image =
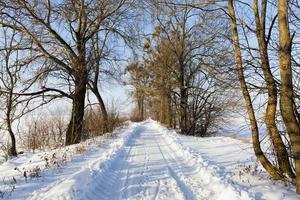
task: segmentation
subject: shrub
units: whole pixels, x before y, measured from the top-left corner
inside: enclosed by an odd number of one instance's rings
[[[83,138],[86,139],[105,134],[105,125],[108,131],[109,132],[113,132],[114,129],[122,125],[124,121],[127,121],[127,118],[123,117],[120,117],[119,114],[118,110],[113,106],[108,112],[108,121],[104,122],[100,109],[90,109],[85,113],[85,117],[83,123]]]
[[[28,150],[37,150],[35,149],[43,150],[46,148],[56,148],[60,146],[63,146],[64,142],[64,136],[66,129],[67,125],[63,117],[56,115],[52,114],[44,114],[42,113],[38,116],[44,116],[42,117],[32,117],[26,120],[24,131],[21,138],[23,147]]]

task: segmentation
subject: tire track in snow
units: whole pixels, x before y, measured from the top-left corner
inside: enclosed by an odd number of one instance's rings
[[[183,194],[185,199],[189,200],[193,200],[194,198],[193,192],[191,190],[176,174],[176,173],[172,168],[166,158],[164,154],[168,152],[169,151],[162,151],[162,149],[159,142],[158,141],[156,137],[158,136],[156,135],[154,135],[154,138],[156,142],[158,148],[163,158],[168,170],[169,175],[175,180],[177,185],[180,189]],[[176,160],[172,159],[173,163],[174,161]],[[178,167],[177,164],[174,166],[177,167]]]
[[[114,198],[120,199],[122,195],[121,191],[125,184],[126,180],[128,177],[129,169],[127,161],[129,156],[130,155],[132,150],[132,146],[126,144],[123,148],[121,153],[115,159],[111,165],[112,166],[111,168],[104,171],[98,176],[92,184],[93,184],[92,188],[89,189],[89,191],[85,191],[85,195],[82,199],[92,200],[99,199],[107,200],[116,199]],[[126,176],[124,179],[124,172],[120,169],[125,169],[123,168],[127,168]],[[129,142],[127,143],[129,143],[135,138],[131,138]],[[139,134],[137,133],[131,133],[134,134]]]
[[[145,143],[143,142],[138,144],[142,145],[141,150],[142,151],[138,151],[138,148],[135,148],[135,152],[136,154],[141,153],[142,157],[143,165],[136,170],[135,170],[130,174],[136,177],[134,177],[135,179],[138,175],[140,178],[137,182],[138,185],[136,189],[136,194],[138,199],[144,199],[146,198],[145,195],[146,190],[143,191],[142,188],[146,181],[146,171],[148,170],[149,156],[145,146]],[[126,188],[125,193],[126,200],[127,199],[128,199],[135,194],[134,193],[132,190],[133,189],[128,188],[128,185],[133,185],[135,184],[134,181],[130,181],[133,180],[129,178],[129,183]],[[137,158],[137,156],[132,156],[133,158]],[[136,160],[136,162],[141,162],[138,160]],[[135,161],[135,159],[132,159],[132,161]]]
[[[159,187],[160,189],[160,179],[159,181],[158,179],[157,184],[155,191],[153,200],[156,200],[160,190]]]
[[[129,199],[133,192],[131,187],[132,185],[131,177],[137,174],[144,174],[146,170],[146,165],[147,167],[146,161],[144,161],[144,166],[145,169],[140,172],[138,170],[132,171],[132,164],[137,153],[137,149],[135,148],[136,144],[136,139],[140,137],[141,131],[143,133],[144,127],[140,125],[132,134],[134,134],[128,142],[122,148],[122,153],[118,154],[118,155],[114,160],[112,164],[111,163],[112,168],[107,169],[101,173],[101,175],[97,177],[89,191],[85,191],[82,199],[94,200],[95,199],[107,200],[116,199]],[[143,154],[144,156],[144,160],[146,160],[147,156],[145,150]]]
[[[248,200],[252,199],[249,194],[245,191],[240,191],[236,190],[233,186],[222,180],[222,177],[219,177],[213,169],[205,163],[203,163],[197,156],[197,159],[192,157],[192,155],[186,150],[182,148],[181,144],[176,143],[168,134],[170,133],[166,133],[167,129],[159,125],[158,129],[164,139],[162,139],[165,143],[171,150],[171,151],[176,153],[170,155],[174,158],[175,162],[180,159],[174,157],[175,155],[182,158],[185,164],[180,166],[188,166],[195,169],[191,170],[188,170],[189,174],[182,169],[183,175],[183,179],[190,188],[194,188],[194,194],[196,195],[196,199],[204,199],[209,200],[214,199],[220,200],[224,199],[241,200]]]
[[[130,178],[132,176],[130,170],[131,169],[127,166],[126,174],[126,178],[124,182],[123,182],[121,194],[122,200],[124,196],[125,199],[128,199],[128,196],[132,195],[130,193],[130,191],[129,186],[131,185]],[[130,162],[131,164],[133,160],[133,156],[131,156],[129,157],[130,154],[132,154],[132,146],[130,146],[130,150],[127,156],[129,164]],[[136,153],[136,149],[135,148],[133,152],[134,154]]]

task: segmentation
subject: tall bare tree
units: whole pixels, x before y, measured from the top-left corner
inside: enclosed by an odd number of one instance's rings
[[[127,66],[126,70],[130,75],[130,83],[134,88],[135,89],[131,92],[137,105],[136,104],[138,113],[137,120],[141,121],[145,119],[146,115],[146,111],[145,113],[146,107],[146,99],[149,94],[146,89],[149,88],[149,73],[148,73],[146,68],[142,65],[137,62],[134,62]]]
[[[2,33],[4,40],[3,45],[3,49],[1,52],[1,58],[3,61],[1,64],[0,77],[2,90],[1,98],[4,102],[5,117],[4,118],[6,130],[7,130],[10,136],[11,142],[9,152],[8,152],[10,156],[17,156],[16,142],[16,138],[13,129],[13,124],[15,116],[14,117],[14,112],[16,112],[17,102],[18,104],[17,98],[14,94],[15,90],[17,90],[21,68],[22,67],[18,64],[20,57],[19,57],[16,49],[18,48],[14,41],[16,36],[15,31],[12,32],[10,36],[9,31],[10,30],[4,29]],[[2,91],[4,90],[7,92]]]
[[[275,79],[271,71],[268,53],[268,46],[269,40],[271,36],[272,30],[276,17],[274,18],[269,31],[269,35],[266,35],[266,27],[267,5],[267,0],[261,0],[261,2],[260,7],[257,0],[254,0],[253,7],[256,25],[256,35],[258,43],[262,69],[267,88],[268,94],[267,106],[265,116],[265,123],[271,138],[278,163],[279,167],[283,174],[293,178],[295,176],[292,170],[289,160],[288,154],[276,124],[276,116],[278,93]],[[261,12],[259,12],[259,6],[261,9]]]
[[[123,7],[129,1],[123,0],[114,1],[114,0],[104,2],[95,0],[89,1],[82,0],[78,1],[69,0],[55,1],[34,1],[18,0],[13,2],[3,0],[0,2],[1,8],[0,26],[13,29],[25,35],[28,42],[26,44],[30,47],[32,51],[41,53],[45,59],[57,66],[58,69],[66,73],[70,78],[74,84],[72,88],[72,110],[69,124],[66,135],[66,145],[80,142],[83,116],[84,114],[85,98],[88,80],[89,67],[88,63],[89,59],[87,56],[87,43],[99,32],[100,24],[110,17],[116,11]]]
[[[288,13],[288,0],[278,0],[277,3],[278,18],[279,32],[279,54],[280,76],[281,81],[280,90],[280,105],[281,113],[283,120],[291,141],[291,146],[295,163],[296,177],[297,193],[300,193],[300,134],[300,127],[299,122],[297,119],[298,112],[294,107],[294,97],[293,86],[291,62],[291,51],[292,45],[293,35],[291,36],[289,28]]]
[[[237,22],[233,0],[229,0],[227,1],[228,5],[229,16],[231,21],[233,38],[235,52],[236,68],[238,73],[238,77],[246,106],[250,123],[252,134],[252,139],[254,151],[256,156],[262,165],[270,175],[274,178],[278,179],[283,178],[281,174],[278,170],[267,158],[264,154],[261,148],[260,144],[259,135],[259,131],[255,114],[250,94],[245,79],[243,63],[240,44],[239,37],[239,35],[237,27]]]
[[[205,76],[214,66],[213,62],[217,60],[214,56],[211,57],[207,54],[215,55],[219,55],[223,48],[223,46],[219,46],[219,51],[214,46],[218,41],[219,31],[225,26],[220,24],[214,24],[217,15],[212,13],[196,12],[193,8],[187,7],[178,7],[171,4],[171,5],[166,2],[161,10],[158,10],[156,20],[160,28],[161,36],[171,52],[175,59],[174,67],[175,71],[174,75],[177,81],[179,101],[180,123],[180,128],[182,133],[189,134],[190,132],[189,108],[189,96],[191,89],[197,87],[191,84],[197,77]],[[215,26],[216,30],[212,33],[211,30],[212,26]],[[197,23],[193,23],[192,20],[197,20]]]
[[[37,85],[37,80],[34,74],[30,74],[29,69],[32,69],[40,57],[39,55],[33,55],[26,53],[27,49],[22,47],[23,35],[19,35],[17,31],[7,28],[3,28],[0,33],[3,38],[0,45],[0,56],[1,60],[0,65],[0,86],[1,112],[4,116],[4,129],[9,133],[11,140],[9,154],[11,156],[17,156],[17,151],[16,147],[17,143],[15,135],[16,124],[22,117],[46,103],[58,97],[58,96],[47,95],[43,94],[41,97],[42,92],[32,92],[32,88]]]

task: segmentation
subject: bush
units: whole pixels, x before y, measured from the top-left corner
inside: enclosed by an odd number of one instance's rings
[[[105,125],[109,133],[110,132],[111,132],[116,128],[122,125],[125,120],[126,122],[127,118],[120,118],[119,113],[116,108],[113,107],[113,108],[108,111],[108,121],[104,122],[100,109],[95,109],[97,110],[90,109],[85,113],[85,117],[83,123],[83,139],[86,139],[102,135],[105,133]]]
[[[64,135],[67,127],[67,123],[61,116],[52,114],[42,114],[42,113],[38,116],[45,116],[43,117],[32,117],[28,119],[25,125],[25,130],[22,134],[21,138],[23,147],[28,150],[37,150],[35,149],[43,150],[46,148],[56,148],[64,145]]]
[[[8,160],[10,156],[9,153],[10,148],[10,144],[8,141],[5,143],[0,143],[0,164],[2,161],[6,161]]]
[[[134,109],[131,114],[130,119],[130,121],[135,122],[139,122],[143,121],[142,117],[139,115],[141,114],[139,114],[137,109]]]

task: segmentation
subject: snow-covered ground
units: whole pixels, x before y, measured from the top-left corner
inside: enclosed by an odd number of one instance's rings
[[[249,143],[227,137],[200,138],[181,136],[152,120],[139,123],[130,123],[125,127],[118,129],[114,138],[101,137],[91,144],[80,144],[47,153],[26,154],[0,165],[0,189],[3,193],[3,199],[89,199],[93,200],[134,199],[174,199],[227,200],[268,199],[272,200],[291,199],[300,199],[294,192],[294,187],[285,183],[271,181],[256,163]],[[23,171],[27,171],[25,179]]]

